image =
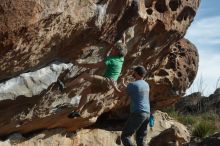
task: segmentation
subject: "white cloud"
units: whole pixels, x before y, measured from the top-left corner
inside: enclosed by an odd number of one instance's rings
[[[198,49],[199,53],[200,60],[199,65],[199,70],[196,78],[193,84],[189,90],[187,92],[188,94],[199,90],[204,89],[204,95],[208,96],[209,94],[213,93],[216,87],[216,83],[218,79],[220,76],[220,47],[219,49],[220,41],[220,16],[215,16],[217,17],[204,18],[194,22],[189,29],[186,36],[189,40],[195,44]],[[199,87],[202,85],[199,85],[202,79],[203,83],[203,87]]]
[[[188,38],[191,40],[203,45],[219,45],[220,43],[220,16],[215,16],[217,17],[204,18],[194,22],[189,29],[186,36]]]
[[[204,53],[200,53],[200,55],[199,70],[197,74],[197,76],[193,84],[189,90],[188,89],[187,94],[189,94],[193,92],[202,91],[204,95],[208,96],[214,92],[216,88],[217,81],[220,77],[220,64],[219,66],[220,60],[220,54],[207,54],[203,52]],[[220,87],[220,84],[217,86]]]

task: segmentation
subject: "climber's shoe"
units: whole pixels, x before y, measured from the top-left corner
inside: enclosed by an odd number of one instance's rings
[[[68,115],[68,118],[76,118],[81,116],[79,112],[74,111],[72,112]]]

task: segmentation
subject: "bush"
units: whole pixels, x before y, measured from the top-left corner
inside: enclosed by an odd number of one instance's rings
[[[180,116],[176,119],[179,121],[184,124],[189,125],[194,125],[197,121],[198,119],[194,116],[190,115],[186,115],[184,116]]]
[[[172,108],[170,108],[165,111],[169,114],[168,115],[172,117],[181,123],[187,126],[190,130],[192,134],[192,136],[203,138],[213,134],[216,132],[220,132],[220,119],[219,115],[214,112],[209,112],[198,114],[182,114],[176,111]]]
[[[174,111],[170,111],[169,113],[168,111],[168,115],[173,118],[176,119],[178,119],[179,115],[178,112]]]
[[[197,119],[195,118],[196,117],[189,114],[184,115],[180,113],[179,113],[173,109],[171,108],[169,109],[168,109],[165,111],[169,114],[168,115],[180,122],[187,125],[192,125],[196,123]]]
[[[220,117],[215,113],[213,112],[207,112],[202,114],[201,113],[201,117],[202,119],[208,121],[206,120],[210,121],[214,121]]]
[[[192,133],[193,136],[197,137],[204,138],[214,133],[215,129],[214,125],[210,122],[202,121],[199,122],[199,123],[194,126]]]

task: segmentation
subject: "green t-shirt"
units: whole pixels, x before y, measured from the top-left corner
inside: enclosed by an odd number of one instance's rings
[[[110,78],[116,81],[117,81],[117,80],[120,75],[122,68],[123,63],[124,61],[124,57],[118,56],[109,56],[104,59],[104,63],[105,63],[107,67],[105,73],[104,72],[104,77]]]

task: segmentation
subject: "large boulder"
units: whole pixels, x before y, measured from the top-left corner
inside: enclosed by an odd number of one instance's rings
[[[179,130],[184,130],[174,126],[170,128],[165,130],[162,132],[157,136],[153,138],[152,139],[149,144],[149,146],[178,146],[182,145],[182,144],[187,142],[189,139],[187,141],[186,137],[190,135],[185,135],[186,131],[181,131]]]
[[[117,146],[122,145],[120,139],[121,131],[122,127],[117,125],[123,125],[120,123],[116,124],[112,124],[112,122],[102,121],[106,127],[101,129],[99,127],[81,130],[76,132],[69,132],[64,129],[59,128],[59,129],[48,130],[44,130],[34,134],[25,135],[23,136],[19,133],[15,133],[6,138],[3,142],[0,142],[0,146],[8,146],[12,145],[21,146],[29,146],[40,145],[44,146],[51,145],[56,146],[60,145],[71,146],[79,146],[83,145],[94,146]],[[148,133],[146,139],[149,144],[156,144],[151,146],[166,146],[162,145],[162,141],[164,143],[172,142],[174,141],[179,144],[189,142],[189,133],[185,126],[169,117],[167,114],[159,111],[154,112],[155,121],[155,125],[152,129],[148,128]],[[132,141],[134,142],[134,137],[132,137]],[[165,136],[161,137],[162,133]],[[158,145],[159,142],[161,142],[161,145]],[[174,128],[176,130],[170,130]],[[157,144],[155,142],[156,139]],[[116,121],[119,122],[121,121]]]
[[[110,50],[110,46],[125,36],[125,41],[128,47],[128,51],[122,73],[126,80],[130,82],[129,68],[139,64],[144,65],[148,69],[148,74],[145,79],[148,81],[151,87],[151,102],[154,109],[166,107],[176,102],[179,97],[189,88],[196,75],[198,67],[198,52],[194,45],[187,40],[183,38],[196,13],[200,2],[199,0],[192,1],[184,0],[151,0],[147,1],[141,0],[89,0],[79,1],[71,0],[61,1],[53,0],[49,1],[39,0],[22,0],[18,1],[10,0],[0,0],[0,7],[0,81],[0,136],[4,136],[14,132],[27,133],[40,129],[48,129],[61,127],[72,131],[93,124],[100,115],[113,109],[119,109],[128,105],[127,99],[120,100],[111,90],[106,93],[88,94],[89,101],[83,110],[83,117],[71,120],[67,118],[68,113],[78,104],[81,92],[90,88],[90,84],[86,82],[69,91],[61,93],[55,83],[58,77],[63,76],[70,78],[74,78],[78,75],[86,71],[92,73],[99,74],[102,72],[100,69],[90,70],[76,66],[73,62],[77,59],[82,58],[89,62],[94,62],[103,59],[103,52]],[[71,71],[66,74],[69,69]]]

